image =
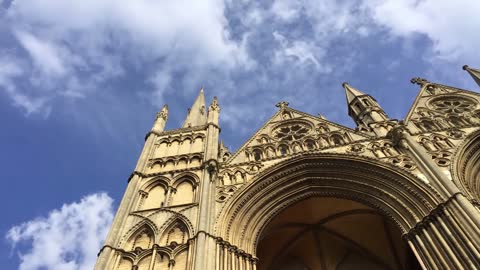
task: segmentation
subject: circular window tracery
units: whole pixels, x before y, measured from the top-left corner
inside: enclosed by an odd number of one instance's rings
[[[460,114],[465,112],[469,112],[474,110],[476,106],[476,101],[463,97],[456,96],[454,97],[444,97],[432,100],[430,103],[430,105],[435,111],[448,114]]]
[[[276,139],[283,141],[296,141],[304,137],[310,132],[311,129],[312,128],[304,124],[298,123],[294,123],[296,124],[287,125],[278,127],[274,132],[274,135]]]

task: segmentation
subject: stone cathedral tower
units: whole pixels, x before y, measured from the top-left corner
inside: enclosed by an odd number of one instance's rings
[[[144,147],[134,171],[131,176],[104,246],[100,251],[95,270],[237,270],[424,269],[480,269],[480,94],[415,78],[411,82],[420,85],[419,93],[404,121],[391,119],[373,97],[344,83],[349,114],[358,127],[352,129],[329,121],[323,117],[310,115],[289,107],[287,102],[277,103],[278,111],[248,140],[233,154],[219,140],[219,120],[220,108],[216,98],[207,106],[202,88],[181,128],[164,131],[169,109],[166,104],[157,115],[151,131],[147,134]],[[465,70],[480,84],[480,71],[464,66]]]

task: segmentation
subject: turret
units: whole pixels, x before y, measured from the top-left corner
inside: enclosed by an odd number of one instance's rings
[[[350,117],[354,120],[360,130],[365,131],[371,131],[375,132],[375,134],[380,136],[385,135],[388,131],[385,125],[378,125],[381,123],[385,123],[389,121],[388,117],[380,106],[377,102],[373,97],[362,92],[352,87],[347,83],[343,83],[342,86],[344,87],[346,95],[348,107],[348,113]]]
[[[205,100],[203,87],[202,87],[198,96],[192,106],[188,111],[188,113],[182,127],[185,128],[191,127],[202,126],[207,124],[207,118]]]
[[[154,124],[152,128],[152,132],[160,133],[163,131],[164,131],[165,126],[168,119],[168,106],[166,103],[161,110],[161,111],[157,113],[156,118]]]

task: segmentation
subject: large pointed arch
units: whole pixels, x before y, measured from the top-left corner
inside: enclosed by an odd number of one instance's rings
[[[446,201],[433,188],[410,173],[392,165],[364,157],[352,155],[323,153],[298,156],[282,162],[266,170],[241,189],[228,201],[219,214],[215,228],[218,236],[231,245],[237,247],[247,253],[255,256],[257,243],[264,227],[278,213],[287,207],[297,202],[310,197],[321,196],[344,198],[362,203],[376,209],[394,222],[403,234],[407,233],[440,204]]]
[[[478,207],[480,207],[480,130],[469,135],[456,149],[451,167],[452,179],[459,189]]]

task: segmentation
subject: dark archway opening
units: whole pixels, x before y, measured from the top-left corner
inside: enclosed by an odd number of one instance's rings
[[[376,210],[363,204],[350,200],[327,197],[312,197],[294,204],[285,209],[272,219],[262,232],[257,248],[258,270],[348,270],[352,269],[361,270],[407,269],[411,270],[422,269],[406,242],[401,239],[401,234],[396,226]]]

